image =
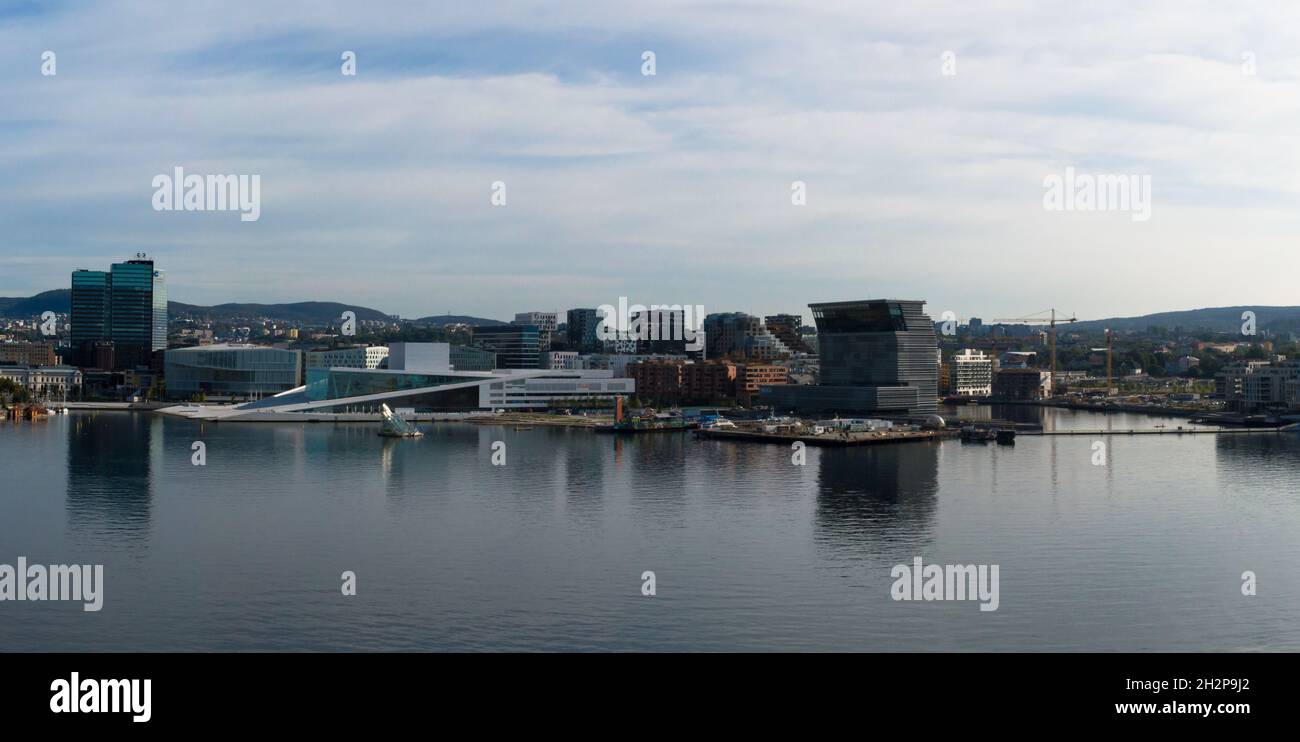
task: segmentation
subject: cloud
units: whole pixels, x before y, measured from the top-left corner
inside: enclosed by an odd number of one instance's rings
[[[414,317],[446,310],[502,318],[524,309],[598,305],[627,294],[637,301],[704,304],[712,311],[800,311],[808,302],[890,294],[924,298],[961,315],[1013,316],[1053,304],[1093,317],[1215,304],[1294,304],[1293,205],[1300,191],[1300,153],[1291,144],[1300,119],[1300,60],[1283,31],[1298,12],[1274,7],[1042,3],[845,3],[654,4],[508,3],[487,8],[398,2],[379,11],[346,3],[276,3],[272,7],[110,2],[91,6],[20,6],[0,28],[0,72],[8,97],[0,116],[0,225],[5,229],[0,294],[18,295],[66,285],[69,271],[149,251],[169,270],[172,297],[193,302],[340,299]],[[1154,218],[1134,224],[1124,214],[1043,212],[1042,179],[1068,166],[1084,171],[1150,174]],[[150,179],[179,165],[194,173],[261,173],[262,219],[243,224],[235,214],[153,212]],[[358,51],[358,75],[338,74],[343,49]],[[42,50],[58,52],[58,76],[39,75]],[[657,76],[641,76],[641,51],[657,52]],[[790,183],[807,183],[808,205],[791,206]],[[490,206],[491,183],[507,184],[508,206]],[[940,75],[940,54],[956,52],[957,75]],[[1247,51],[1256,60],[1253,76],[1242,70]]]

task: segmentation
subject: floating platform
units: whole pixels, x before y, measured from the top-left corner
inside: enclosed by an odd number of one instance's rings
[[[634,423],[626,422],[595,426],[591,429],[601,433],[624,434],[663,433],[683,432],[695,428],[698,424],[676,420],[674,421],[650,422],[642,422]]]

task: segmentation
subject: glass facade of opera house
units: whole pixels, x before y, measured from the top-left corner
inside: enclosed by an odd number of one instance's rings
[[[213,397],[252,398],[268,396],[291,390],[299,385],[300,352],[270,347],[231,344],[206,346],[168,350],[165,354],[166,395],[171,399],[185,399],[197,394]]]
[[[474,382],[482,377],[449,373],[436,373],[430,374],[376,371],[357,369],[334,368],[330,369],[307,369],[306,390],[307,401],[318,401],[354,397],[391,392]]]

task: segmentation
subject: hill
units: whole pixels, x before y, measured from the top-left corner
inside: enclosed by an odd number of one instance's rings
[[[1300,306],[1245,306],[1207,308],[1157,313],[1133,317],[1112,318],[1073,323],[1061,326],[1074,330],[1099,331],[1109,327],[1117,332],[1146,330],[1151,327],[1178,328],[1190,331],[1206,331],[1230,333],[1240,333],[1243,323],[1242,314],[1247,311],[1255,312],[1256,331],[1289,332],[1300,332]]]
[[[228,303],[210,306],[194,305],[177,302],[169,302],[169,314],[172,319],[188,316],[198,319],[217,321],[230,321],[238,319],[264,318],[309,324],[324,324],[337,323],[345,310],[354,312],[358,320],[368,320],[385,321],[391,319],[388,314],[375,309],[333,302],[320,301],[276,304],[244,303]]]
[[[25,318],[38,316],[47,311],[63,314],[70,312],[70,289],[58,289],[40,293],[31,297],[0,297],[0,316],[14,318]]]
[[[387,313],[371,308],[334,302],[317,301],[267,304],[259,303],[226,303],[209,306],[169,301],[169,314],[172,319],[187,317],[223,322],[241,319],[265,318],[298,323],[323,325],[337,323],[345,311],[354,311],[358,320],[384,321],[391,319]],[[58,289],[44,292],[30,297],[0,297],[0,317],[15,318],[37,317],[47,310],[62,314],[70,312],[70,289]],[[465,315],[444,314],[424,317],[413,321],[417,324],[436,326],[461,323],[476,326],[506,324],[497,320]]]
[[[414,323],[438,326],[449,324],[465,324],[473,326],[486,326],[508,324],[508,322],[470,316],[445,314],[425,317],[411,321]]]

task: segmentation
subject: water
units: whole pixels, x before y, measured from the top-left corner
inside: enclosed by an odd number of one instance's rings
[[[806,466],[793,466],[786,447],[696,440],[681,433],[618,439],[578,430],[437,424],[418,440],[381,439],[375,425],[198,423],[153,414],[77,413],[36,423],[0,423],[0,563],[104,563],[104,608],[89,614],[77,603],[0,602],[0,650],[1300,650],[1300,435],[1108,437],[1107,464],[1095,467],[1091,437],[1021,437],[1013,448],[946,441],[850,449],[808,449]],[[897,602],[890,599],[891,568],[919,556],[929,563],[1000,564],[1000,609],[981,613],[976,602]],[[994,414],[1029,416],[1052,427],[1131,428],[1186,421],[1013,407]],[[357,574],[357,596],[342,596],[340,575],[347,569]],[[1257,573],[1258,595],[1242,596],[1241,574]],[[206,443],[207,466],[191,465],[191,443]],[[495,440],[506,442],[507,466],[489,463]],[[657,596],[640,594],[645,570],[655,571]]]

